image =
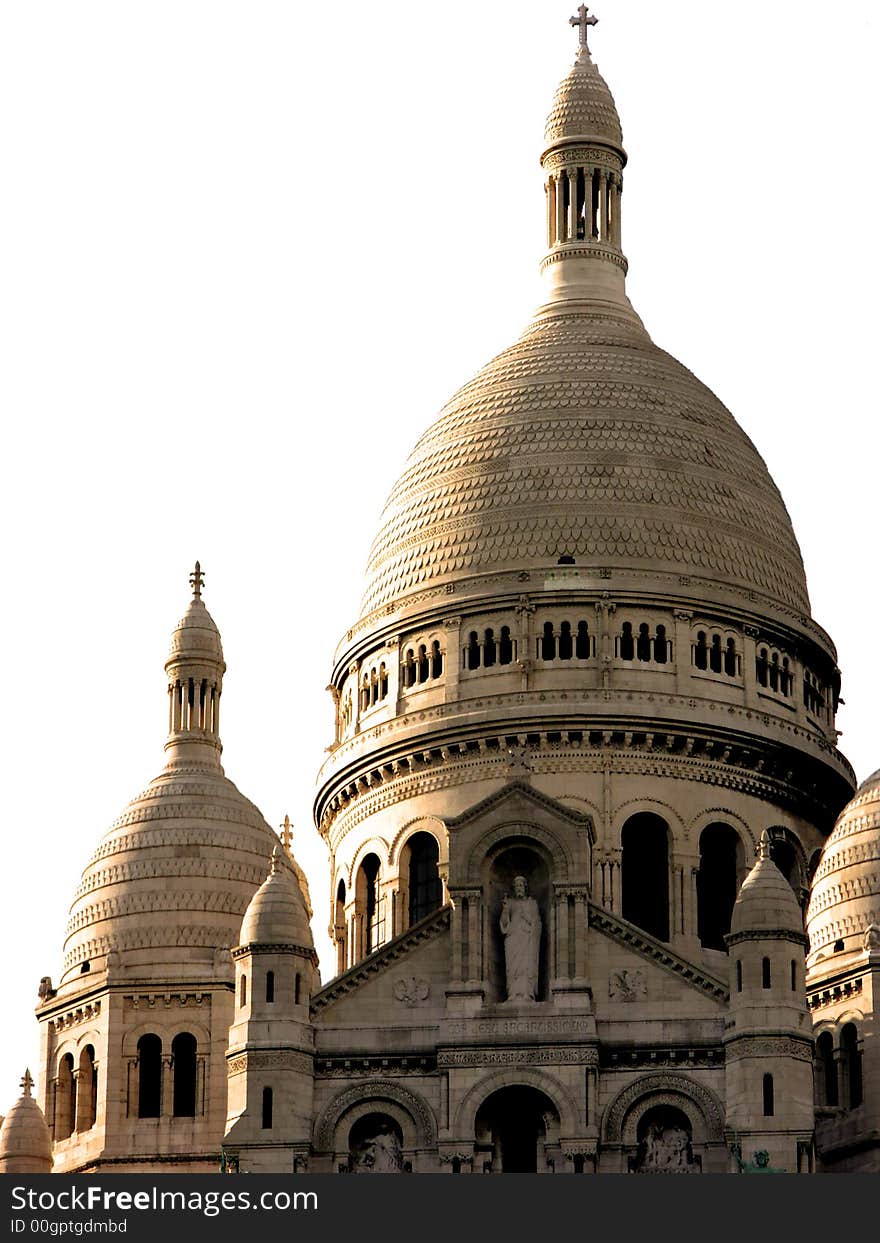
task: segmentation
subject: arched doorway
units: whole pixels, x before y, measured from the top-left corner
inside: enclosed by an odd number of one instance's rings
[[[669,905],[669,831],[666,822],[657,814],[644,812],[632,816],[624,826],[622,834],[621,888],[623,917],[660,941],[668,941],[670,934]]]
[[[559,1132],[559,1117],[555,1105],[545,1093],[529,1085],[512,1085],[493,1092],[480,1106],[475,1118],[475,1172],[494,1173],[552,1173],[556,1161]]]

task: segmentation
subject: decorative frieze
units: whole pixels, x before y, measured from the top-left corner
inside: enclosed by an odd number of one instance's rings
[[[239,1074],[272,1069],[294,1071],[309,1075],[313,1073],[313,1059],[310,1054],[290,1049],[249,1049],[227,1058],[227,1076],[232,1077]]]
[[[594,1066],[598,1064],[598,1051],[595,1046],[577,1045],[557,1046],[515,1046],[503,1048],[474,1047],[439,1051],[437,1061],[439,1068],[521,1065],[575,1065]]]
[[[101,1013],[101,1001],[99,999],[91,1003],[58,1015],[51,1020],[57,1032],[65,1031],[81,1024],[95,1021]]]
[[[792,1058],[796,1060],[812,1062],[812,1042],[786,1036],[768,1036],[748,1037],[731,1040],[726,1046],[726,1058],[730,1061],[756,1057]]]

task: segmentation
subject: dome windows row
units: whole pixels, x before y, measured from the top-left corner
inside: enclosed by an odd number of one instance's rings
[[[856,1023],[849,1020],[836,1031],[825,1029],[817,1036],[815,1050],[815,1072],[816,1102],[818,1106],[830,1108],[857,1109],[863,1102],[864,1088],[862,1066],[862,1051],[860,1035]]]

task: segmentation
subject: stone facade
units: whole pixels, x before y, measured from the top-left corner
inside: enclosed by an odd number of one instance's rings
[[[555,95],[542,153],[547,211],[546,297],[523,335],[454,396],[415,447],[388,500],[369,563],[361,616],[338,645],[331,674],[336,731],[318,779],[314,821],[328,846],[333,978],[322,987],[316,974],[306,879],[286,850],[267,864],[278,839],[220,768],[219,706],[224,666],[219,635],[201,600],[201,571],[169,656],[169,763],[105,836],[74,898],[61,986],[41,985],[43,1108],[54,1140],[54,1169],[406,1172],[680,1173],[877,1168],[880,1047],[874,1048],[873,999],[879,961],[876,783],[856,798],[822,849],[855,784],[834,728],[840,679],[833,642],[811,617],[803,564],[785,506],[758,452],[714,394],[652,341],[626,295],[621,212],[625,153],[615,104],[588,51],[582,6],[579,56]],[[803,914],[810,898],[807,976]]]

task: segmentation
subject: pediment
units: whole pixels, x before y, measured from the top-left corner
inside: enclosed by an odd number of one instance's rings
[[[650,964],[656,969],[675,979],[685,986],[696,990],[718,1003],[726,1004],[729,1000],[729,990],[727,984],[700,966],[672,951],[669,946],[625,920],[590,902],[589,907],[589,926],[591,933],[599,932],[627,952],[633,963],[633,969],[637,969],[639,959]],[[625,990],[627,982],[623,979],[620,986]]]
[[[535,789],[525,781],[516,780],[511,782],[474,805],[459,816],[446,820],[447,829],[453,834],[475,824],[487,827],[516,820],[550,820],[557,823],[561,821],[587,832],[591,846],[596,841],[591,817]]]

